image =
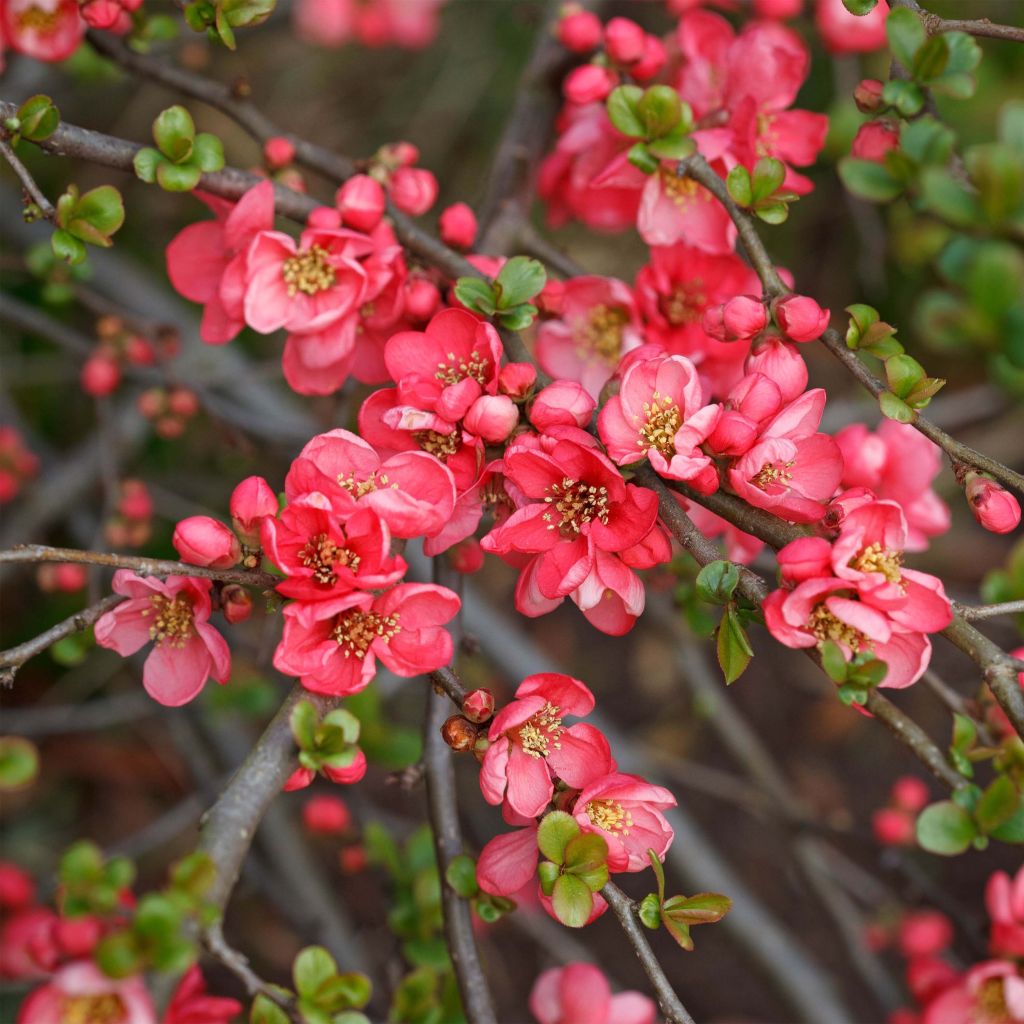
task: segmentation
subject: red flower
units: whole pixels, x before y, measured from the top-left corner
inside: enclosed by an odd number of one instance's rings
[[[607,979],[597,967],[584,963],[571,963],[564,967],[549,969],[539,976],[531,991],[529,1002],[531,1012],[540,1024],[656,1024],[656,1006],[652,1000],[638,992],[628,991],[612,995]]]
[[[242,1004],[235,999],[208,995],[201,969],[196,964],[186,971],[174,992],[163,1018],[162,1024],[229,1024],[243,1009]]]
[[[76,1020],[88,1021],[93,1020],[115,1021],[119,1024],[157,1024],[156,1012],[141,976],[135,975],[119,980],[106,977],[94,963],[85,961],[68,964],[60,968],[47,983],[31,992],[22,1003],[16,1024],[61,1024]]]

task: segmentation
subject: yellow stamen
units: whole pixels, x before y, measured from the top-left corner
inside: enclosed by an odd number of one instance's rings
[[[563,731],[560,709],[549,702],[518,729],[518,734],[523,751],[533,757],[539,759],[548,756],[550,747],[560,749],[560,736]]]
[[[486,384],[491,366],[490,360],[486,356],[482,357],[475,348],[466,360],[458,356],[453,352],[447,353],[447,361],[438,363],[434,377],[446,385],[454,385],[468,378],[475,379],[482,387]]]
[[[193,608],[188,598],[180,595],[170,599],[162,595],[154,595],[149,598],[150,606],[142,611],[143,618],[153,616],[149,631],[150,637],[159,646],[167,646],[182,649],[195,633],[193,621]]]
[[[550,494],[543,499],[552,507],[559,517],[557,523],[550,511],[545,513],[543,517],[549,524],[548,529],[558,529],[563,537],[571,538],[580,534],[583,525],[597,519],[603,524],[607,524],[609,515],[607,489],[603,486],[598,487],[566,477],[560,484],[553,484],[548,487]]]
[[[855,653],[863,647],[871,648],[871,643],[863,633],[839,619],[823,604],[818,604],[812,611],[807,623],[807,627],[819,641],[831,640],[843,644]]]
[[[377,613],[354,610],[343,613],[339,616],[331,633],[346,658],[353,656],[361,658],[365,656],[371,644],[378,639],[383,639],[385,643],[402,630],[399,624],[400,614],[384,616]]]
[[[898,583],[902,580],[901,569],[903,557],[902,552],[883,549],[880,543],[875,542],[863,549],[848,565],[852,568],[867,573],[881,573],[889,582]]]
[[[668,458],[675,455],[674,437],[682,425],[682,414],[675,402],[669,397],[655,392],[650,403],[644,403],[643,409],[647,419],[641,429],[637,445],[642,449],[655,448]]]
[[[59,1024],[120,1024],[127,1019],[126,1009],[120,997],[114,992],[94,995],[65,996],[61,1002]]]
[[[578,357],[585,360],[596,357],[613,367],[617,366],[621,355],[623,331],[628,319],[627,313],[619,308],[610,308],[600,303],[592,308],[585,319],[580,319],[574,324],[573,333]]]
[[[633,825],[633,820],[630,812],[622,807],[620,802],[612,800],[593,800],[586,805],[586,813],[591,822],[597,827],[606,831],[628,836]]]
[[[289,297],[293,297],[299,292],[312,296],[333,286],[336,280],[334,267],[328,262],[330,255],[327,250],[318,245],[313,245],[307,250],[303,250],[284,261],[282,271],[283,278],[287,285]]]

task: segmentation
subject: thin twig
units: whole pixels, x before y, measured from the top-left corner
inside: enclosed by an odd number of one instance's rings
[[[52,221],[55,216],[55,209],[43,193],[31,174],[6,140],[0,137],[0,151],[19,179],[25,191],[34,203],[41,211],[44,218]]]
[[[956,603],[956,610],[963,619],[970,622],[1008,615],[1024,614],[1024,599],[1000,603],[978,606],[969,606]]]
[[[994,23],[989,18],[971,19],[945,19],[921,7],[917,0],[893,0],[894,6],[912,10],[920,16],[925,28],[930,36],[952,31],[959,31],[973,36],[1006,40],[1024,43],[1024,28]]]

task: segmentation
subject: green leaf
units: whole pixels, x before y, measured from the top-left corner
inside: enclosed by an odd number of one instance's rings
[[[298,995],[312,999],[316,992],[324,982],[338,973],[336,963],[333,957],[325,948],[318,946],[311,946],[300,951],[293,964],[293,977]]]
[[[914,57],[918,50],[926,42],[926,31],[919,17],[907,8],[896,8],[891,11],[886,21],[886,33],[893,56],[908,70],[913,66]]]
[[[372,993],[372,985],[366,976],[357,972],[347,972],[343,974],[337,974],[323,982],[317,990],[314,997],[317,1004],[332,1013],[347,1009],[363,1007],[368,1001]]]
[[[914,411],[906,403],[891,392],[886,391],[879,394],[879,405],[884,417],[904,423],[912,423],[914,418]]]
[[[701,924],[714,923],[722,919],[731,908],[732,902],[728,897],[715,893],[700,893],[690,897],[674,896],[665,902],[662,909],[663,917],[691,926]]]
[[[71,265],[76,265],[82,262],[86,256],[86,248],[82,242],[63,229],[57,229],[51,237],[51,247],[56,256]]]
[[[219,0],[219,8],[223,15],[233,28],[239,28],[252,27],[265,21],[274,11],[276,4],[276,0]]]
[[[941,75],[946,68],[949,60],[950,52],[949,46],[945,36],[940,34],[929,38],[916,52],[910,69],[913,77],[919,81],[927,82]]]
[[[726,179],[726,186],[730,195],[736,203],[742,207],[749,207],[753,200],[753,188],[750,172],[742,165],[738,164],[728,172]]]
[[[561,870],[558,864],[552,862],[547,860],[542,860],[538,866],[538,874],[542,892],[547,896],[551,896],[555,882],[561,874]]]
[[[565,871],[580,878],[592,892],[598,891],[608,880],[609,875],[607,865],[608,846],[603,836],[592,833],[583,833],[570,840],[565,849]]]
[[[977,833],[974,823],[966,810],[951,801],[943,801],[931,805],[925,809],[917,819],[916,828],[917,839],[922,848],[932,853],[950,856],[964,852],[971,844]]]
[[[593,896],[591,891],[582,880],[573,875],[562,875],[555,881],[552,896],[552,907],[558,920],[568,927],[577,928],[584,926],[589,918],[593,907]]]
[[[155,149],[151,147],[144,147],[135,154],[133,161],[133,166],[137,177],[145,183],[152,184],[157,181],[157,170],[160,165],[165,162],[165,158]]]
[[[532,323],[538,312],[537,307],[529,303],[524,303],[508,311],[498,313],[498,319],[502,326],[512,331],[519,331],[524,329]]]
[[[48,138],[60,124],[60,112],[49,95],[37,94],[24,101],[18,109],[17,116],[20,122],[19,134],[29,141],[38,142]]]
[[[1012,781],[1006,775],[1000,775],[984,791],[975,809],[975,819],[982,833],[988,834],[1013,817],[1021,803],[1020,795]]]
[[[198,166],[187,164],[180,165],[164,162],[157,166],[157,182],[164,190],[172,192],[181,192],[190,191],[198,185],[202,173]]]
[[[924,379],[926,375],[925,370],[917,360],[906,354],[900,354],[888,359],[885,364],[885,373],[890,390],[901,399],[905,399]]]
[[[685,950],[692,951],[694,946],[690,933],[689,928],[685,923],[674,920],[670,918],[663,918],[663,923],[666,929],[679,946]]]
[[[479,312],[486,316],[492,316],[496,309],[495,291],[491,283],[480,279],[469,277],[462,277],[457,280],[454,288],[456,299],[469,309]]]
[[[452,859],[448,866],[445,875],[447,882],[456,893],[464,899],[470,899],[478,894],[479,888],[476,876],[476,865],[472,857],[462,854]]]
[[[580,832],[580,827],[573,816],[563,811],[552,811],[543,818],[538,829],[538,848],[547,859],[557,864],[564,864],[566,847]]]
[[[1024,801],[1022,801],[1015,813],[1009,818],[990,832],[990,837],[1002,842],[1010,844],[1024,844]]]
[[[658,889],[659,904],[664,901],[665,883],[665,878],[663,864],[653,848],[648,848],[647,853],[653,871],[656,877]]]
[[[788,219],[789,211],[787,204],[783,202],[777,202],[765,205],[759,204],[754,207],[754,213],[761,220],[773,226],[783,223]]]
[[[836,683],[845,683],[847,676],[847,664],[845,656],[839,645],[835,641],[827,640],[818,645],[823,667],[829,677]]]
[[[724,612],[717,632],[717,650],[718,660],[727,684],[734,682],[745,670],[754,654],[745,630],[733,607],[727,607]]]
[[[966,99],[974,94],[976,83],[973,73],[981,60],[982,52],[977,42],[965,32],[946,32],[942,37],[946,42],[948,50],[948,60],[943,73],[930,82],[933,91],[959,99]]]
[[[497,309],[507,310],[526,302],[542,291],[546,281],[546,273],[542,264],[537,260],[523,256],[515,256],[508,260],[498,273],[495,283],[498,288]]]
[[[94,953],[95,960],[103,973],[112,978],[124,978],[139,972],[143,965],[143,956],[132,933],[128,931],[119,931],[108,935],[99,942]]]
[[[125,217],[123,202],[120,192],[114,186],[104,185],[93,189],[81,196],[76,205],[73,224],[80,220],[85,221],[103,236],[108,237],[117,232],[123,224]]]
[[[631,147],[627,153],[627,160],[644,173],[650,175],[658,172],[661,163],[649,150],[646,144],[642,142],[638,142]]]
[[[616,129],[624,135],[634,138],[642,138],[646,135],[645,127],[637,110],[638,103],[643,96],[643,89],[634,85],[621,85],[611,91],[606,102],[606,106],[609,117]]]
[[[640,903],[637,913],[642,924],[650,930],[657,930],[662,923],[661,908],[661,900],[657,894],[652,893],[645,896]]]
[[[695,141],[688,135],[684,133],[668,135],[647,144],[647,150],[649,154],[660,159],[680,161],[687,158],[695,153],[697,148]]]
[[[900,150],[916,164],[928,165],[932,164],[943,165],[947,164],[952,154],[955,143],[955,134],[946,126],[929,115],[910,122],[906,122],[902,125],[900,133]]]
[[[838,163],[839,176],[848,190],[860,198],[874,202],[887,202],[899,196],[903,190],[902,184],[882,165],[873,161],[863,160],[845,156]]]
[[[782,161],[772,157],[762,157],[756,162],[752,177],[752,194],[754,202],[768,197],[774,194],[781,186],[785,177],[786,169]]]
[[[258,994],[252,1004],[249,1020],[250,1024],[290,1024],[288,1016],[283,1010],[263,994]]]
[[[23,737],[8,736],[0,738],[0,791],[9,792],[20,789],[32,783],[38,774],[39,762],[38,750],[33,743]]]
[[[103,856],[98,846],[89,840],[79,840],[70,846],[63,854],[58,869],[58,878],[63,886],[76,887],[100,881],[103,869]]]
[[[636,113],[644,124],[646,138],[659,139],[667,135],[680,124],[682,117],[681,99],[675,89],[667,85],[652,85],[646,89],[636,107]]]
[[[715,604],[728,604],[740,580],[740,567],[729,560],[716,560],[703,567],[697,575],[695,583],[698,596],[703,600]]]
[[[904,117],[911,117],[920,112],[925,102],[925,94],[921,87],[914,82],[897,79],[892,79],[885,84],[882,93],[883,102],[895,108]]]
[[[926,208],[944,220],[957,227],[968,227],[984,221],[984,214],[978,199],[967,192],[945,167],[930,166],[923,169],[920,178],[920,190],[923,203]]]
[[[871,12],[877,4],[879,0],[843,0],[844,7],[852,14],[858,16],[863,16]]]
[[[319,719],[317,711],[313,704],[307,700],[300,700],[293,708],[289,718],[291,732],[301,750],[313,750],[316,745],[316,736]]]
[[[225,158],[222,143],[217,136],[207,133],[201,133],[196,136],[190,161],[200,168],[202,172],[207,173],[221,170],[225,164]]]
[[[344,708],[336,708],[326,714],[322,721],[323,726],[339,729],[343,740],[347,743],[354,743],[358,741],[361,731],[361,721],[355,714]]]
[[[195,126],[191,115],[183,106],[175,105],[162,111],[154,121],[152,128],[153,137],[161,153],[175,164],[187,159],[191,155],[195,136]]]

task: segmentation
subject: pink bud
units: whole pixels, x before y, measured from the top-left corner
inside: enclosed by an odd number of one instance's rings
[[[93,915],[88,915],[83,917],[61,918],[54,925],[54,938],[67,957],[77,958],[91,956],[102,935],[103,928],[100,919]]]
[[[767,325],[767,313],[764,305],[758,298],[748,295],[739,295],[721,305],[709,308],[704,314],[702,321],[703,330],[718,341],[727,342],[752,339]]]
[[[912,776],[903,776],[896,780],[892,787],[891,796],[892,801],[896,806],[911,812],[916,812],[922,809],[927,803],[929,799],[929,791],[927,785],[921,780]]]
[[[617,84],[617,76],[610,69],[594,64],[588,64],[573,69],[565,78],[563,84],[563,93],[569,101],[581,105],[597,101],[603,101]]]
[[[118,508],[120,515],[127,519],[136,520],[149,520],[153,514],[153,501],[145,485],[141,480],[133,479],[124,479],[121,484],[121,493]]]
[[[898,940],[901,953],[908,958],[936,955],[948,947],[953,939],[953,926],[949,919],[939,911],[925,910],[908,914],[900,925]]]
[[[262,520],[266,518],[276,516],[278,509],[278,499],[265,479],[258,476],[250,476],[237,485],[232,494],[229,505],[233,526],[244,543],[250,547],[259,547]]]
[[[162,438],[168,440],[180,437],[185,432],[185,425],[184,421],[175,416],[170,415],[159,418],[155,425],[155,432]]]
[[[81,385],[85,393],[93,397],[104,397],[113,393],[119,385],[121,378],[121,372],[118,364],[112,357],[102,354],[97,354],[89,358],[83,365],[80,377]]]
[[[418,162],[420,155],[418,147],[408,141],[400,141],[382,146],[378,152],[378,158],[387,165],[393,168],[405,166],[412,166]]]
[[[178,522],[171,540],[180,557],[185,561],[195,565],[220,569],[236,565],[241,557],[241,547],[235,534],[223,524],[207,516],[193,516]]]
[[[384,190],[380,183],[367,175],[359,174],[349,179],[337,190],[335,198],[336,205],[343,217],[345,224],[360,231],[369,232],[380,222],[386,207],[386,199]]]
[[[870,121],[861,126],[851,145],[851,155],[856,158],[877,162],[882,162],[886,153],[899,147],[899,132],[895,125],[886,121]]]
[[[585,53],[594,50],[601,40],[602,23],[594,12],[578,9],[574,9],[562,16],[557,26],[557,37],[564,47],[575,53]]]
[[[558,316],[562,313],[565,291],[565,282],[550,278],[549,277],[535,301],[541,313],[553,316]]]
[[[151,388],[139,395],[136,405],[140,414],[147,419],[154,420],[166,410],[167,395],[162,388]]]
[[[630,19],[622,17],[614,17],[606,25],[604,31],[604,45],[608,56],[617,63],[627,65],[639,60],[644,54],[646,34],[640,25]]]
[[[265,162],[273,171],[289,165],[295,158],[295,147],[289,139],[279,136],[268,138],[264,143],[263,150]]]
[[[352,818],[350,810],[341,798],[333,795],[319,795],[308,800],[303,807],[302,812],[303,823],[306,829],[313,833],[327,835],[336,835],[345,831],[351,826]]]
[[[131,365],[142,366],[153,365],[156,361],[156,353],[149,341],[138,335],[132,335],[125,344],[124,353],[126,359]]]
[[[804,0],[754,0],[754,10],[757,17],[761,18],[782,20],[798,16],[801,12]]]
[[[343,220],[341,211],[335,207],[319,206],[311,210],[307,217],[307,224],[310,228],[326,230],[336,230],[342,227]]]
[[[1021,507],[1015,496],[1006,490],[993,479],[972,472],[967,474],[966,495],[971,512],[980,525],[991,532],[1003,534],[1013,531],[1021,522]]]
[[[474,537],[469,537],[452,546],[447,553],[449,561],[453,569],[463,575],[468,575],[476,573],[484,566],[485,554],[478,540]]]
[[[391,199],[400,210],[413,216],[420,216],[432,207],[436,200],[439,188],[436,177],[430,171],[420,168],[402,167],[395,171],[391,178],[389,189]]]
[[[530,411],[530,420],[537,429],[542,431],[551,426],[562,425],[585,427],[590,423],[596,404],[594,399],[577,381],[557,380],[540,391],[533,402]]]
[[[339,865],[342,871],[347,874],[357,874],[366,869],[368,859],[365,847],[361,845],[346,846],[339,853]]]
[[[808,373],[806,364],[795,345],[790,344],[775,336],[762,336],[762,340],[754,345],[744,367],[747,373],[758,372],[772,380],[779,389],[783,403],[791,402],[805,390],[808,382]]]
[[[353,784],[359,781],[366,775],[367,763],[365,755],[362,750],[357,750],[356,756],[351,765],[346,768],[335,768],[325,765],[323,771],[326,777],[331,781],[337,784]]]
[[[644,49],[641,59],[632,64],[629,70],[631,76],[638,82],[646,82],[657,76],[667,62],[667,53],[664,45],[658,37],[653,35],[646,35]]]
[[[440,238],[448,245],[462,249],[470,249],[474,243],[477,231],[477,219],[472,209],[466,203],[458,202],[446,208],[442,213],[439,219]]]
[[[908,846],[914,844],[914,823],[912,818],[902,811],[891,808],[884,808],[875,812],[872,818],[872,827],[875,837],[880,844],[892,846]]]
[[[53,563],[40,566],[37,575],[37,581],[41,589],[46,592],[58,592],[73,593],[82,589],[87,583],[87,570],[84,565],[73,563]]]
[[[405,311],[407,315],[416,320],[423,321],[430,319],[438,309],[441,299],[440,291],[432,282],[422,277],[413,277],[408,280],[405,293]]]
[[[15,910],[33,903],[35,893],[35,883],[29,874],[13,863],[2,861],[0,865],[0,905],[8,910]]]
[[[528,394],[536,382],[537,371],[532,363],[507,363],[500,371],[498,379],[499,390],[515,399],[524,399]]]
[[[947,989],[959,980],[958,971],[946,961],[937,957],[917,957],[908,962],[906,974],[907,985],[914,999],[923,1006],[930,1002],[937,994]],[[914,1024],[921,1018],[914,1016]]]
[[[315,776],[315,772],[310,769],[302,767],[296,768],[285,782],[282,788],[282,792],[290,792],[302,789],[308,787],[312,782]]]
[[[880,80],[874,79],[864,79],[854,88],[853,97],[858,108],[862,113],[869,114],[876,112],[882,105],[882,94],[884,86]]]
[[[814,578],[831,576],[830,569],[832,546],[828,541],[819,537],[803,537],[791,542],[780,551],[778,557],[781,576],[785,582],[795,584]]]
[[[253,599],[249,592],[241,585],[229,584],[223,588],[221,595],[222,610],[225,618],[230,624],[238,624],[247,620],[251,615],[253,608]]]
[[[519,411],[512,399],[505,395],[483,395],[476,400],[465,415],[463,423],[467,430],[487,442],[496,444],[502,442],[512,433],[519,421]]]
[[[484,688],[472,690],[464,699],[462,710],[464,716],[471,722],[477,724],[482,724],[487,721],[493,716],[495,708],[495,699],[492,692]]]
[[[177,416],[188,418],[195,416],[199,409],[199,401],[194,392],[185,388],[174,388],[168,396],[167,401],[169,411]]]
[[[795,342],[803,343],[812,341],[820,337],[829,324],[830,314],[828,309],[823,309],[811,298],[798,295],[789,295],[775,303],[773,311],[776,322],[788,339]]]

